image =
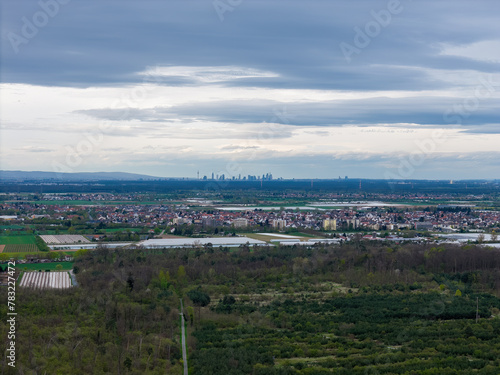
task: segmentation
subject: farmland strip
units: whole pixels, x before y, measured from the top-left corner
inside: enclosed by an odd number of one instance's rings
[[[27,272],[23,278],[24,279],[25,277],[25,281],[24,286],[29,287],[33,284],[34,280],[34,276],[33,272]]]
[[[34,272],[30,272],[28,273],[29,277],[25,285],[25,286],[30,287],[34,287],[35,285],[35,280],[36,274]]]
[[[35,289],[46,289],[48,288],[65,289],[72,287],[71,280],[69,275],[67,271],[53,272],[40,272],[33,271],[29,272],[24,272],[22,279],[19,286],[23,287],[27,287]]]
[[[41,278],[40,280],[41,276],[41,273],[37,272],[36,272],[34,276],[35,277],[34,280],[34,288],[38,288],[40,287],[40,283],[39,285]]]
[[[29,275],[27,275],[29,274],[25,272],[23,275],[23,276],[19,285],[20,286],[24,286],[27,279]]]
[[[43,278],[43,274],[42,273],[38,273],[36,279],[35,287],[40,289],[43,288],[43,280],[42,282]]]
[[[31,278],[32,286],[33,288],[37,288],[38,286],[39,273],[37,272],[33,272],[32,279]]]
[[[28,287],[34,287],[34,285],[36,274],[33,272],[29,272],[29,277],[28,281],[25,286]]]

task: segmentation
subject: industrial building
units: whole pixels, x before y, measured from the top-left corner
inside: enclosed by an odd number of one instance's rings
[[[148,248],[172,248],[183,247],[202,246],[210,244],[215,247],[223,246],[224,247],[238,247],[245,244],[254,245],[267,245],[266,242],[246,237],[211,237],[207,238],[179,238],[157,239],[151,239],[143,241],[137,244],[137,246],[142,246]]]

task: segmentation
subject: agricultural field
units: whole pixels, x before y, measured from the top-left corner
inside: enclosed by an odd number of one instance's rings
[[[245,233],[244,235],[251,238],[267,242],[274,240],[288,240],[295,239],[298,241],[306,241],[310,239],[322,239],[322,237],[318,237],[297,232],[292,234],[270,233]]]
[[[0,244],[35,244],[35,236],[33,235],[14,235],[10,236],[0,236]]]
[[[81,235],[42,235],[40,236],[45,243],[50,244],[58,245],[61,244],[67,244],[86,243],[90,243],[90,241],[85,237]]]
[[[20,230],[25,229],[25,226],[19,225],[0,225],[0,230]]]
[[[38,247],[34,244],[6,244],[3,250],[4,253],[32,253],[37,252],[39,251]]]
[[[53,262],[49,263],[28,263],[22,264],[18,263],[15,267],[21,270],[30,271],[39,271],[39,270],[43,271],[48,270],[52,271],[57,270],[57,266],[59,265],[63,266],[61,270],[71,270],[73,267],[74,262]]]
[[[70,288],[72,285],[68,272],[24,272],[21,280],[19,284],[20,287],[26,287],[34,289],[49,289],[47,288],[63,289]]]
[[[143,228],[139,228],[133,227],[135,228],[108,228],[104,229],[105,233],[125,232],[129,231],[132,232],[140,232],[144,229]]]
[[[132,201],[101,201],[79,200],[42,200],[38,201],[34,200],[27,200],[23,202],[34,204],[53,205],[76,206],[98,206],[109,205],[130,204]],[[160,203],[156,201],[133,201],[133,204],[142,205],[152,205]],[[11,203],[16,201],[7,201],[7,203]]]
[[[39,251],[35,241],[35,236],[31,235],[17,235],[13,236],[0,236],[0,253],[31,253]],[[3,246],[3,252],[2,249],[2,244]]]

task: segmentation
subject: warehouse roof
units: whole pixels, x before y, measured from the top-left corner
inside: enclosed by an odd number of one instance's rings
[[[248,243],[251,245],[257,244],[258,245],[265,245],[266,242],[246,237],[211,237],[207,238],[179,238],[157,239],[151,239],[140,242],[136,245],[147,247],[189,247],[195,245],[205,245],[210,243],[214,246],[224,246],[231,247],[242,245]]]

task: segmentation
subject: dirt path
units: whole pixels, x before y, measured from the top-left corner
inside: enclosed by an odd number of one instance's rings
[[[180,312],[181,318],[181,329],[182,349],[183,360],[184,370],[184,375],[188,375],[187,353],[186,346],[186,344],[185,321],[183,311],[183,304],[182,299],[180,299],[181,307],[181,314]]]
[[[78,286],[78,284],[76,280],[75,273],[74,275],[72,268],[69,272],[69,275],[72,281],[73,286]]]

